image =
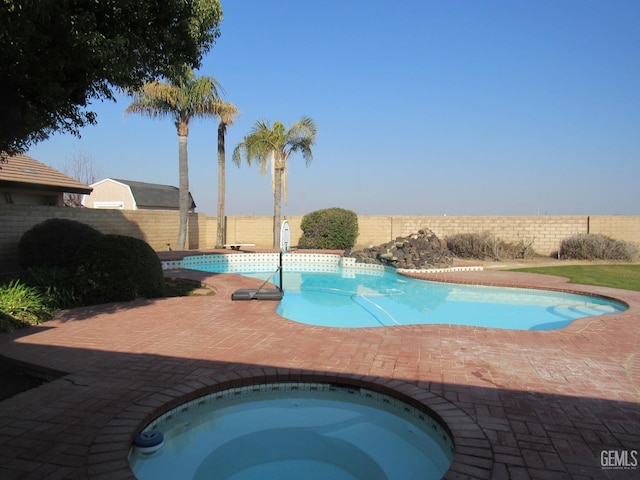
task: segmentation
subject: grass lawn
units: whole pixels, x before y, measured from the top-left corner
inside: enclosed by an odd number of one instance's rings
[[[640,291],[640,265],[628,265],[617,264],[613,265],[581,265],[525,268],[511,270],[514,271],[547,274],[560,276],[569,278],[570,282],[577,284],[601,286],[617,288],[629,290]]]

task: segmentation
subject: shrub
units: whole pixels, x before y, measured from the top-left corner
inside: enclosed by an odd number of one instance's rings
[[[20,280],[25,284],[38,290],[44,297],[48,306],[54,309],[61,309],[74,307],[80,305],[80,300],[75,291],[73,283],[73,276],[72,271],[58,267],[31,267],[20,274]]]
[[[586,260],[612,260],[633,262],[638,255],[638,247],[631,243],[613,239],[604,235],[594,234],[578,234],[573,236],[566,238],[561,242],[559,253],[559,258],[567,259]]]
[[[163,292],[163,273],[159,258],[147,243],[142,240],[131,237],[116,235],[104,235],[94,239],[80,248],[76,257],[78,264],[74,278],[74,285],[84,305],[120,301],[127,301],[139,298],[152,298],[162,296]]]
[[[52,318],[54,313],[52,309],[48,306],[46,300],[42,294],[35,288],[25,285],[18,281],[13,281],[6,285],[0,285],[0,323],[10,331],[12,327],[20,327],[28,325],[36,325]]]
[[[336,249],[345,249],[352,248],[355,244],[358,234],[358,220],[355,212],[339,208],[330,208],[312,212],[304,216],[301,223],[301,227],[303,234],[298,243],[298,247],[303,248]]]
[[[459,258],[472,258],[472,259],[500,261],[504,259],[529,258],[537,255],[532,247],[533,240],[520,240],[516,242],[508,242],[500,239],[487,232],[481,233],[458,234],[446,237],[447,248],[451,251],[453,255]]]
[[[0,310],[0,332],[12,332],[19,328],[24,328],[30,325],[26,323],[19,321],[10,315]]]
[[[24,268],[38,266],[59,267],[69,269],[73,268],[75,254],[81,246],[102,234],[91,226],[71,220],[65,219],[53,218],[36,225],[24,233],[18,244],[19,263]]]

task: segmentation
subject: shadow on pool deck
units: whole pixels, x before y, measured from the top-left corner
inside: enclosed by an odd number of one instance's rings
[[[15,395],[29,390],[43,384],[46,380],[34,375],[19,368],[14,365],[7,362],[0,358],[0,402]]]
[[[273,302],[231,302],[229,294],[237,288],[252,287],[257,280],[224,274],[187,273],[217,287],[218,294],[212,297],[174,298],[67,311],[46,325],[0,336],[0,351],[7,357],[67,373],[64,377],[0,402],[0,478],[62,478],[133,479],[126,457],[134,434],[159,412],[212,390],[268,381],[310,380],[357,384],[399,395],[425,405],[442,418],[453,434],[457,452],[448,478],[638,478],[639,469],[608,470],[601,467],[601,451],[638,451],[640,434],[640,293],[578,286],[569,289],[616,296],[632,307],[625,313],[579,320],[562,330],[543,332],[515,331],[441,325],[354,329],[334,329],[297,324],[277,316]],[[500,271],[499,283],[521,284],[524,276]],[[471,281],[499,282],[492,272],[475,273]],[[540,286],[552,278],[537,275],[526,280]]]

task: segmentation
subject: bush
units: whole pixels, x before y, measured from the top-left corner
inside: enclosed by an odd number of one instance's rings
[[[611,260],[633,262],[638,255],[638,247],[631,243],[613,239],[604,235],[594,234],[579,234],[566,238],[561,243],[558,258],[568,259],[585,260]]]
[[[75,288],[84,305],[120,301],[127,301],[139,298],[155,298],[163,295],[163,273],[159,258],[147,243],[141,240],[131,237],[116,235],[105,235],[94,239],[80,248],[76,257],[78,264],[74,279]]]
[[[20,328],[24,328],[30,326],[27,323],[19,321],[10,315],[0,310],[0,332],[12,332]]]
[[[58,267],[31,267],[20,274],[20,279],[24,284],[37,289],[44,297],[49,307],[53,309],[61,309],[75,307],[80,305],[80,300],[75,291],[73,283],[73,275],[71,271]]]
[[[48,306],[46,300],[42,294],[35,288],[27,286],[18,281],[13,281],[6,285],[0,285],[0,324],[7,330],[12,330],[12,327],[20,327],[28,325],[36,325],[52,318],[54,314],[53,310]]]
[[[24,268],[37,266],[58,267],[71,270],[74,266],[74,257],[79,248],[86,243],[102,235],[99,231],[88,225],[68,219],[53,218],[36,225],[22,235],[18,245],[19,263]]]
[[[339,208],[330,208],[312,212],[304,216],[301,223],[301,227],[303,234],[298,243],[298,247],[303,248],[336,249],[345,249],[352,248],[355,244],[358,234],[358,221],[356,213],[351,211]]]
[[[516,242],[508,242],[500,239],[487,232],[481,233],[459,234],[450,236],[446,238],[447,248],[451,251],[453,255],[459,258],[470,258],[474,259],[500,261],[506,259],[516,259],[529,258],[535,256],[536,254],[532,247],[533,240],[520,240]]]

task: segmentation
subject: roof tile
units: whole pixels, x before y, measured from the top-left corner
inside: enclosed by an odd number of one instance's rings
[[[82,193],[87,194],[93,191],[91,187],[76,180],[26,155],[19,154],[7,158],[5,162],[0,164],[0,185],[8,186],[23,186],[47,187],[53,190],[74,193]]]

